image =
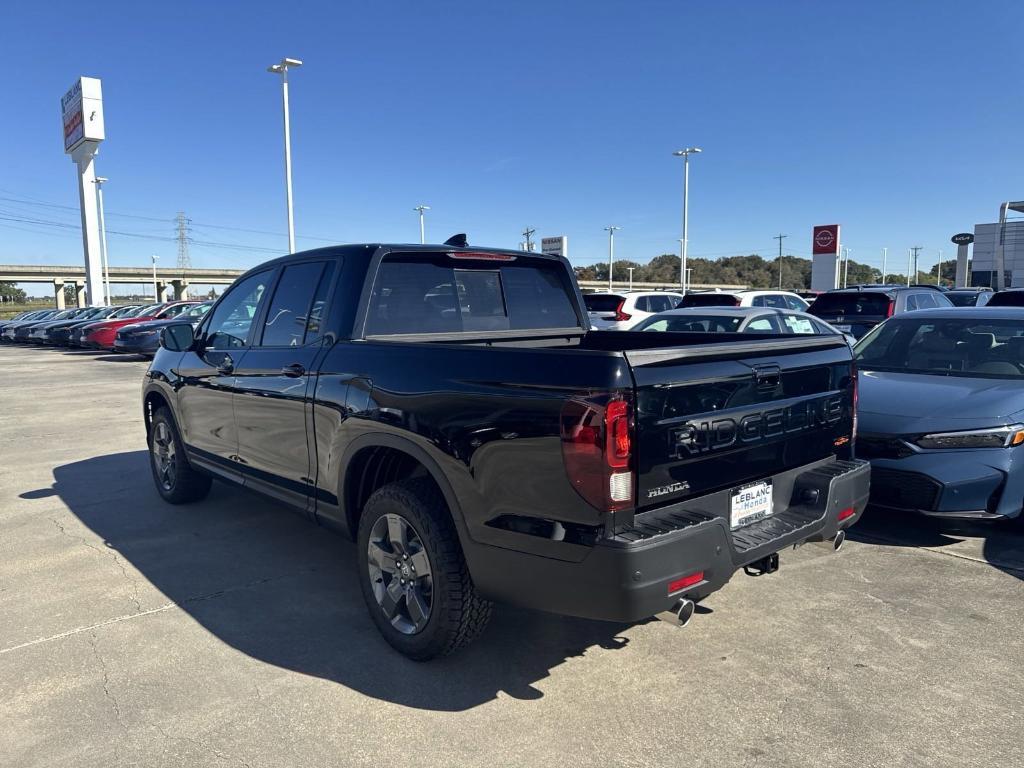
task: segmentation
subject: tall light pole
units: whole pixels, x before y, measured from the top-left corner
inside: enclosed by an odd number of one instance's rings
[[[107,306],[112,305],[109,274],[109,268],[105,227],[103,195],[103,184],[110,180],[105,177],[97,176],[94,180],[98,201],[98,214],[104,275],[105,299],[103,303]]]
[[[938,255],[937,278],[937,285],[940,286],[942,285],[941,278],[942,256],[943,258],[942,250],[939,250]]]
[[[420,244],[425,244],[425,226],[424,213],[426,210],[430,210],[430,207],[422,204],[415,207],[413,210],[418,211],[419,215],[420,239]]]
[[[687,264],[688,242],[688,170],[690,154],[702,153],[702,149],[697,147],[689,147],[684,149],[673,151],[674,156],[682,156],[684,160],[683,210],[682,221],[682,235],[680,285],[681,291],[685,296],[687,286]]]
[[[629,291],[633,291],[633,273],[635,268],[629,266],[628,270],[629,274]]]
[[[614,252],[614,232],[621,228],[617,226],[610,226],[604,228],[609,234],[609,277],[608,288],[610,292],[613,288],[613,274]]]
[[[288,73],[290,68],[296,68],[302,65],[302,61],[291,58],[283,58],[280,62],[268,67],[268,71],[282,76],[283,115],[286,197],[289,253],[295,252],[292,188],[290,132],[289,97]]]
[[[844,266],[843,277],[843,286],[844,288],[848,287],[848,271],[850,255],[851,248],[845,248]]]
[[[157,261],[160,257],[155,254],[151,255],[153,280],[154,294],[154,302],[159,302],[160,300],[157,279]]]
[[[886,271],[887,251],[887,247],[882,249],[882,276],[881,283],[886,285]]]
[[[779,261],[779,289],[781,292],[783,285],[783,255],[782,253],[783,239],[789,235],[781,234],[772,238],[779,240],[779,253],[778,257]]]

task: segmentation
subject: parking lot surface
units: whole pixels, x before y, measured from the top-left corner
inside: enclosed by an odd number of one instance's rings
[[[690,626],[679,630],[657,620],[625,627],[499,607],[484,637],[461,654],[424,665],[405,660],[386,646],[368,617],[355,579],[353,545],[260,497],[218,484],[203,503],[175,508],[161,502],[150,481],[139,395],[145,361],[113,355],[2,347],[0,365],[0,765],[11,766],[669,765],[704,766],[1024,766],[1024,536],[1005,527],[953,527],[871,511],[838,555],[815,545],[783,553],[780,573],[753,579],[741,575],[703,603]]]

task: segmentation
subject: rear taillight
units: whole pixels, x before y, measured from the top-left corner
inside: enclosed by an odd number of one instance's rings
[[[631,319],[631,315],[623,312],[623,307],[625,303],[625,300],[622,300],[616,308],[614,319],[617,321],[627,321]]]
[[[859,385],[858,387],[859,374],[856,362],[851,363],[851,369],[853,392],[851,442],[856,440],[858,422],[858,415]]]
[[[890,298],[888,305],[886,313],[886,317],[892,317],[894,313],[895,305],[895,301]]]
[[[567,401],[561,412],[561,430],[563,457],[567,475],[575,490],[592,506],[607,511],[617,511],[633,504],[634,475],[631,468],[632,444],[631,405],[624,399],[617,397],[604,402]]]
[[[838,521],[841,522],[855,515],[855,508],[850,507],[844,509],[839,512],[838,517]]]

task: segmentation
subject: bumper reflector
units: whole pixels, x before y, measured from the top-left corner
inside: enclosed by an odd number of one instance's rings
[[[852,507],[841,510],[839,513],[838,518],[840,522],[847,519],[851,517],[855,514],[855,509]]]
[[[692,586],[704,580],[704,572],[700,571],[675,580],[668,584],[668,593],[669,595]]]

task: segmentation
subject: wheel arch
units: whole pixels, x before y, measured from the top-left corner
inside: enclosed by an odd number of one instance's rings
[[[465,523],[461,506],[449,480],[435,459],[423,448],[407,438],[385,433],[364,434],[349,443],[342,462],[337,494],[340,508],[349,536],[354,539],[358,528],[359,516],[365,502],[376,489],[400,480],[421,476],[429,477],[437,487],[445,501],[463,546],[466,542]]]

